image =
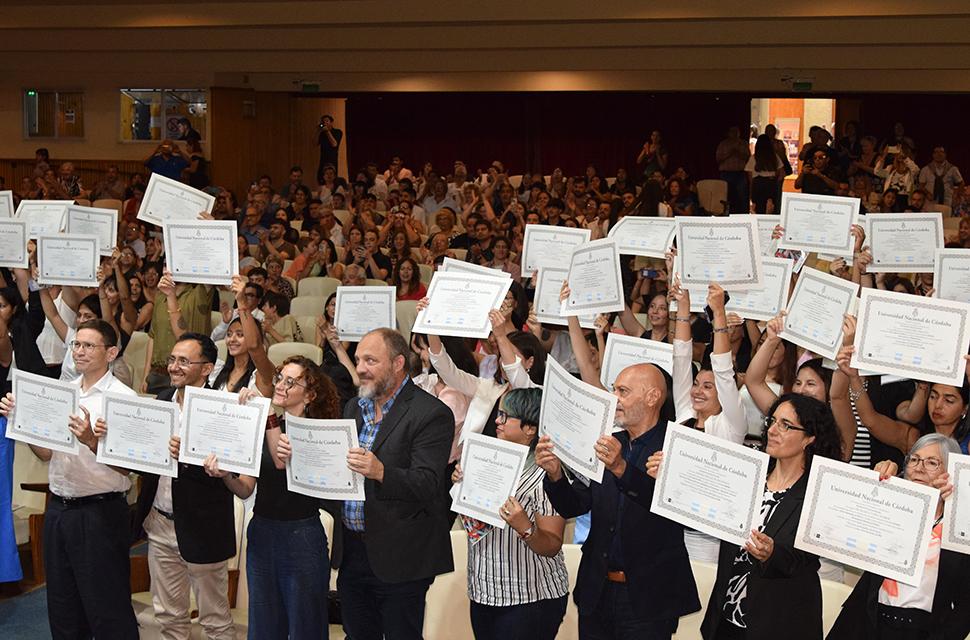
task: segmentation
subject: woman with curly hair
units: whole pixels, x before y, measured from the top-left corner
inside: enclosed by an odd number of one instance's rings
[[[279,367],[273,379],[272,403],[284,411],[283,419],[272,415],[268,418],[253,516],[248,528],[247,576],[250,599],[248,618],[249,638],[328,638],[327,599],[329,588],[330,569],[327,538],[319,517],[320,500],[288,490],[285,464],[292,452],[285,431],[285,414],[323,420],[340,418],[339,400],[334,385],[315,363],[301,355],[287,358]],[[240,475],[241,490],[235,493],[241,498],[247,498],[255,488],[256,479]],[[206,463],[206,472],[215,477],[226,476],[211,457]]]

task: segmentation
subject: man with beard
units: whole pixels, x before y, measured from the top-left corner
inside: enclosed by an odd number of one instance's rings
[[[365,476],[365,501],[343,501],[335,516],[332,564],[340,567],[337,583],[346,635],[358,640],[422,638],[426,593],[436,575],[454,570],[446,509],[441,499],[454,431],[454,419],[449,407],[414,385],[408,375],[408,344],[398,332],[388,329],[377,329],[364,336],[356,350],[359,396],[346,404],[343,417],[356,420],[360,446],[348,452],[348,468]]]
[[[632,637],[654,640],[668,639],[676,630],[681,616],[701,609],[683,537],[683,526],[650,512],[655,481],[646,474],[646,461],[651,454],[662,449],[667,424],[662,411],[667,393],[667,385],[662,370],[651,364],[635,364],[624,369],[614,382],[614,394],[617,398],[615,422],[623,431],[600,437],[594,447],[596,457],[606,465],[602,483],[585,483],[567,478],[550,437],[544,435],[537,444],[535,462],[546,471],[544,488],[557,512],[567,519],[591,511],[590,533],[584,546],[574,596],[579,613],[579,636],[583,638],[625,640]]]

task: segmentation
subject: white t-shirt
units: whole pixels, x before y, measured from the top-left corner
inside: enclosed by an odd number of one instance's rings
[[[753,177],[764,177],[777,178],[777,168],[784,166],[783,160],[776,155],[775,157],[777,162],[775,169],[769,170],[755,170],[755,164],[756,160],[754,156],[752,155],[747,162],[744,169],[746,172],[751,173]]]

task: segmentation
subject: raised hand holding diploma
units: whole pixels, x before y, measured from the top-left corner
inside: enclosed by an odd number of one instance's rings
[[[71,235],[52,235],[37,237],[38,275],[38,283],[45,285],[55,284],[84,287],[98,287],[97,275],[100,261],[100,245],[97,236]]]
[[[530,449],[520,444],[472,433],[465,438],[462,451],[460,481],[456,486],[451,507],[453,511],[479,520],[500,528],[506,528],[507,522],[500,510],[510,497],[514,495]]]
[[[528,223],[525,227],[521,260],[521,272],[523,276],[531,276],[538,268],[547,267],[569,268],[569,263],[573,248],[578,245],[589,242],[591,233],[589,229],[577,229],[566,227],[554,227]]]
[[[28,234],[31,239],[36,238],[41,235],[56,235],[64,229],[67,207],[73,204],[73,200],[22,200],[16,209],[16,217],[28,222]]]
[[[792,259],[769,257],[762,257],[762,265],[764,277],[764,287],[759,290],[742,291],[733,293],[725,307],[726,311],[736,313],[743,318],[762,321],[769,321],[787,306],[792,270],[794,265]]]
[[[474,275],[462,272],[450,273],[435,272],[428,289],[427,304],[421,304],[412,330],[417,333],[466,337],[487,338],[492,328],[488,317],[489,311],[502,307],[512,279]]]
[[[852,225],[857,224],[859,218],[860,200],[855,198],[797,193],[783,193],[779,223],[785,229],[777,247],[784,249],[795,249],[844,257],[852,257],[854,240],[850,232]]]
[[[947,471],[948,481],[952,482],[950,496],[943,496],[947,500],[944,512],[942,544],[942,548],[970,555],[970,456],[949,453],[947,457],[948,462]]]
[[[191,220],[167,222],[163,224],[163,233],[166,250],[166,266],[176,282],[210,284],[227,286],[232,284],[232,278],[238,271],[237,225],[235,221]]]
[[[612,394],[577,380],[553,360],[549,358],[545,374],[540,415],[540,434],[549,436],[555,447],[555,455],[577,473],[601,483],[605,463],[598,456],[595,446],[601,436],[608,436],[612,433],[617,398]]]
[[[543,267],[533,276],[535,281],[535,290],[533,307],[537,320],[543,323],[564,326],[568,324],[568,317],[562,314],[562,300],[560,295],[568,274],[568,269],[549,267]],[[594,329],[595,312],[578,316],[581,328]]]
[[[646,216],[637,216],[629,215],[620,219],[609,231],[608,238],[616,242],[619,253],[623,255],[634,255],[659,258],[663,258],[672,245],[676,234],[677,224],[677,219]]]
[[[672,375],[673,363],[673,344],[610,332],[607,336],[601,371],[600,379],[606,390],[612,390],[614,382],[622,370],[633,364],[648,362],[658,365],[668,373]]]
[[[935,297],[946,300],[970,303],[970,249],[937,249],[935,253],[935,261],[933,283],[935,291]]]
[[[561,315],[574,316],[621,311],[624,307],[624,295],[617,244],[611,239],[602,239],[579,245],[573,249],[567,278],[570,288],[570,294],[560,310]]]
[[[0,267],[17,268],[27,268],[29,263],[29,254],[27,249],[28,239],[27,222],[19,219],[12,219],[0,217]]]
[[[7,420],[6,437],[51,450],[77,455],[79,450],[79,443],[71,428],[72,417],[80,413],[80,388],[76,385],[14,369],[12,373],[12,393],[7,395],[5,402],[12,410]]]
[[[165,221],[189,221],[196,220],[200,211],[212,213],[216,197],[185,184],[160,175],[156,173],[152,173],[136,218],[161,227]]]
[[[364,477],[348,468],[347,459],[350,450],[359,448],[355,420],[321,420],[304,418],[287,414],[285,418],[287,433],[281,437],[279,448],[286,456],[279,456],[286,461],[288,490],[317,498],[339,500],[364,500]]]
[[[829,359],[834,359],[842,341],[842,325],[844,316],[853,310],[859,285],[814,269],[804,269],[788,302],[783,332],[780,337]]]
[[[0,191],[0,219],[5,218],[13,218],[15,213],[13,202],[14,200],[13,191],[9,190]]]
[[[683,287],[705,287],[709,282],[716,281],[729,292],[763,288],[763,282],[760,243],[757,221],[750,215],[724,218],[679,218],[677,237],[679,274]]]
[[[870,273],[900,272],[913,273],[934,273],[936,250],[944,248],[944,234],[941,212],[921,213],[909,212],[897,214],[882,214],[867,216],[868,242],[872,256],[872,261],[867,268]]]
[[[110,256],[117,245],[118,211],[114,209],[87,207],[72,204],[68,206],[66,216],[67,220],[66,229],[67,234],[78,234],[98,237],[101,255]]]

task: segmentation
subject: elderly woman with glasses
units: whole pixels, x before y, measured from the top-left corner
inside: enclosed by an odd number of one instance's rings
[[[273,378],[272,403],[284,412],[284,419],[271,415],[267,423],[253,517],[248,527],[247,578],[250,595],[248,617],[249,639],[328,638],[327,596],[329,591],[330,568],[327,538],[319,517],[320,500],[287,490],[286,462],[291,456],[290,444],[285,432],[285,415],[322,419],[337,419],[341,414],[335,386],[315,363],[301,355],[285,359]],[[241,475],[238,496],[244,499],[253,493],[257,479]],[[215,477],[226,476],[226,472],[218,469],[218,461],[211,457],[206,462],[206,472]],[[241,392],[240,401],[244,402],[250,391]]]
[[[941,548],[944,501],[953,491],[948,472],[948,455],[960,453],[960,447],[954,439],[938,433],[930,433],[917,440],[905,460],[906,464],[903,476],[906,480],[941,489],[920,585],[908,585],[868,572],[864,573],[850,595],[843,604],[841,612],[827,637],[831,640],[866,638],[874,640],[919,640],[935,638],[965,638],[970,631],[970,556]],[[896,463],[885,460],[876,466],[883,480],[897,473]]]
[[[772,638],[783,632],[787,640],[819,640],[822,636],[822,603],[818,557],[795,548],[794,541],[813,457],[817,455],[841,461],[842,449],[840,433],[828,405],[811,397],[795,394],[784,394],[774,403],[767,414],[762,439],[771,461],[760,512],[760,523],[743,547],[721,541],[715,582],[701,627],[701,634],[705,640]],[[662,459],[662,451],[648,458],[647,474],[656,478]]]
[[[495,422],[498,439],[529,446],[530,452],[515,492],[500,508],[499,513],[508,526],[498,528],[466,516],[460,516],[468,537],[468,587],[471,621],[476,640],[510,640],[515,639],[554,640],[566,610],[568,590],[568,577],[562,552],[565,519],[555,511],[543,488],[544,471],[535,464],[534,452],[537,442],[542,390],[537,388],[511,390],[502,398]],[[452,473],[452,482],[462,481],[462,471],[459,464]]]

